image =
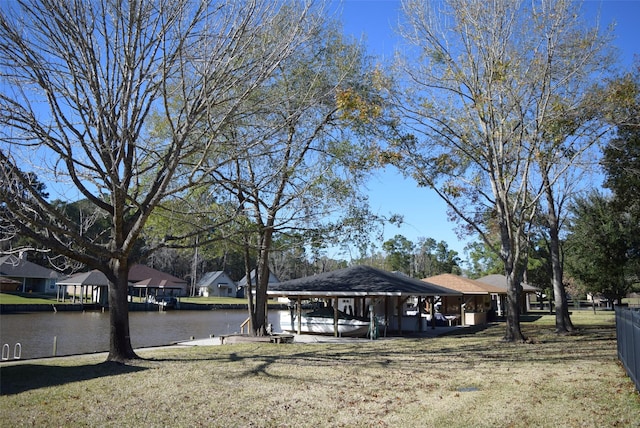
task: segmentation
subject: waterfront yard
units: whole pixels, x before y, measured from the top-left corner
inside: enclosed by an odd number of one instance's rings
[[[56,304],[63,304],[63,302],[57,302],[55,294],[33,293],[21,293],[14,292],[10,293],[0,293],[0,304],[14,305],[31,304],[43,304],[47,305]],[[180,301],[186,303],[209,305],[247,305],[247,300],[243,298],[221,297],[180,297]],[[132,296],[132,302],[145,302],[144,298]],[[277,301],[273,300],[269,300],[268,305],[280,305]],[[67,296],[64,303],[71,304],[70,297]]]
[[[476,332],[461,328],[461,334],[435,338],[397,338],[358,343],[273,345],[260,343],[204,347],[151,349],[138,351],[146,359],[123,365],[104,363],[104,355],[28,361],[16,365],[5,363],[0,368],[2,426],[120,426],[317,427],[331,426],[360,427],[378,426],[397,427],[431,426],[446,427],[639,427],[640,397],[617,360],[613,312],[574,311],[573,321],[582,329],[576,335],[558,336],[553,333],[553,317],[546,315],[530,316],[522,326],[531,343],[510,345],[501,341],[505,327],[498,325]]]

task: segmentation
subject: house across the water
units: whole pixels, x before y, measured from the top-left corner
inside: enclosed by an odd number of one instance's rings
[[[236,297],[238,288],[235,282],[223,271],[217,271],[213,272],[207,272],[197,283],[196,288],[199,296],[206,297]]]
[[[0,257],[0,283],[2,287],[2,291],[15,291],[25,293],[29,292],[55,294],[56,292],[56,282],[60,273],[28,261],[24,253],[18,256],[14,255],[9,255]]]

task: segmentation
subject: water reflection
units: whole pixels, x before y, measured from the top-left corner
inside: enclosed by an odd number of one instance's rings
[[[107,351],[109,346],[109,314],[100,312],[47,312],[45,313],[11,314],[0,314],[0,345],[9,344],[10,350],[10,358],[13,358],[14,347],[17,342],[22,345],[22,359],[53,356],[54,337],[57,343],[56,356]],[[131,341],[134,348],[165,345],[174,342],[187,340],[191,337],[206,338],[213,334],[217,336],[241,331],[240,324],[247,319],[247,310],[215,310],[203,311],[130,312]],[[269,311],[269,321],[276,332],[280,329],[277,311]]]

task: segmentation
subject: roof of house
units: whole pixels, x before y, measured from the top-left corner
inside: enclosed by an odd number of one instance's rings
[[[504,290],[507,290],[507,281],[505,275],[497,274],[491,274],[478,279],[476,280],[493,286],[498,287]],[[532,293],[540,290],[538,288],[523,282],[522,285],[524,292]]]
[[[268,295],[312,296],[415,296],[448,295],[461,295],[458,292],[400,274],[396,274],[371,267],[361,265],[316,275],[269,285]]]
[[[98,270],[91,270],[93,271],[77,273],[62,280],[57,281],[57,285],[62,286],[108,286],[109,282],[105,274]]]
[[[183,287],[187,282],[168,274],[143,265],[132,265],[129,274],[129,283],[137,287],[148,287],[171,288]],[[56,283],[59,285],[83,285],[108,286],[108,279],[101,271],[97,270],[91,270],[93,271],[78,273]]]
[[[235,286],[235,282],[223,271],[216,271],[214,272],[208,272],[203,275],[200,279],[197,284],[198,287],[207,287],[216,284],[220,282],[234,284]]]
[[[279,280],[274,274],[270,272],[269,275],[269,279],[268,283],[270,284],[279,282]],[[247,285],[247,277],[246,275],[236,284],[240,287],[243,287]],[[255,280],[256,274],[255,269],[251,271],[251,276],[252,284],[256,285],[255,284]]]
[[[505,294],[506,292],[505,288],[496,287],[492,285],[478,281],[452,274],[442,274],[423,279],[423,281],[431,283],[457,291],[463,294]]]
[[[187,281],[184,280],[171,275],[141,264],[136,264],[131,266],[129,273],[129,282],[134,283],[134,286],[156,287],[162,287],[183,286],[187,285]]]
[[[18,278],[37,278],[54,279],[60,276],[58,272],[44,267],[28,261],[26,259],[13,255],[8,255],[6,256],[0,257],[0,276],[4,276]]]

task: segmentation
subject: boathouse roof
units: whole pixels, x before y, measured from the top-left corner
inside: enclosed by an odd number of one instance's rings
[[[479,281],[485,283],[501,288],[506,292],[508,289],[507,284],[507,280],[505,275],[497,274],[492,274],[480,278],[476,281]],[[522,284],[523,292],[528,293],[535,293],[541,290],[537,287],[523,282]]]
[[[460,296],[459,292],[397,273],[393,273],[368,266],[361,265],[273,284],[269,284],[268,295],[273,296],[325,297],[336,296]]]
[[[105,274],[98,270],[93,270],[91,271],[78,273],[58,281],[57,282],[57,286],[108,286],[109,282]]]
[[[506,294],[507,290],[487,283],[448,273],[429,277],[422,280],[431,283],[457,291],[466,295],[473,294]]]

